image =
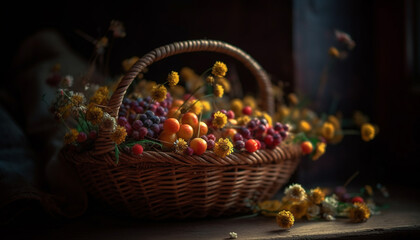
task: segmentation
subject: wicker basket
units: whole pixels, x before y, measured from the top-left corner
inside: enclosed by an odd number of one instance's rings
[[[271,150],[260,150],[253,153],[233,153],[223,159],[209,150],[202,155],[188,156],[171,152],[146,151],[140,156],[134,156],[127,153],[121,152],[119,156],[119,164],[115,163],[114,145],[109,138],[110,131],[101,130],[94,150],[82,153],[73,152],[65,148],[61,152],[61,156],[74,164],[87,191],[95,198],[107,204],[113,210],[136,217],[157,219],[174,218],[198,218],[210,216],[225,216],[249,211],[245,204],[245,199],[254,199],[258,201],[269,199],[287,182],[299,163],[301,154],[299,146],[282,144]],[[124,77],[109,101],[107,111],[113,116],[117,116],[122,101],[128,87],[139,72],[151,64],[172,55],[189,52],[207,51],[223,53],[235,58],[244,64],[257,79],[262,101],[261,108],[272,114],[274,102],[272,97],[270,81],[265,71],[247,54],[241,50],[224,42],[208,40],[196,40],[174,43],[158,48],[148,53],[139,60]]]

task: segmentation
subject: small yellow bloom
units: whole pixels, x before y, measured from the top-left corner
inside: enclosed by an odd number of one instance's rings
[[[299,130],[304,132],[308,132],[311,131],[312,127],[311,127],[310,123],[305,120],[301,120],[299,123]]]
[[[285,210],[282,210],[277,214],[276,219],[277,224],[282,228],[287,229],[291,228],[294,224],[295,219],[294,218],[293,214],[289,211]]]
[[[322,189],[318,187],[314,189],[312,189],[310,190],[309,197],[311,201],[315,204],[320,204],[323,200],[324,202],[325,197],[325,193],[321,190]]]
[[[125,139],[127,135],[126,129],[122,126],[117,126],[114,132],[113,132],[111,136],[111,140],[117,144],[118,145],[125,141]]]
[[[217,77],[223,77],[225,76],[227,71],[228,71],[226,64],[222,63],[224,62],[216,61],[212,68],[212,74]]]
[[[278,200],[268,200],[258,203],[258,207],[261,209],[261,213],[265,216],[276,216],[280,210],[281,208],[281,202]]]
[[[102,109],[98,107],[93,104],[90,104],[86,112],[86,120],[90,121],[93,125],[97,125],[97,124],[101,123],[102,119],[104,114]]]
[[[242,100],[241,100],[237,98],[235,99],[233,99],[230,104],[230,107],[235,114],[235,116],[240,116],[242,113],[243,105]]]
[[[241,126],[243,126],[247,124],[251,119],[249,116],[245,115],[246,116],[239,117],[237,120],[237,124]]]
[[[79,132],[75,129],[71,129],[70,132],[66,133],[64,137],[64,143],[66,144],[70,144],[75,142],[78,136]]]
[[[223,113],[219,111],[214,114],[214,118],[212,122],[212,125],[217,128],[222,128],[226,125],[227,121],[227,116]]]
[[[335,130],[334,125],[328,122],[325,122],[322,127],[321,129],[321,133],[323,137],[327,140],[329,140],[333,138],[335,133]]]
[[[199,77],[191,68],[187,67],[183,67],[180,71],[180,75],[183,80],[184,78],[184,81],[189,82],[187,81],[198,79]]]
[[[206,79],[206,82],[211,85],[213,85],[215,81],[215,80],[213,76],[209,75]]]
[[[194,114],[198,115],[202,112],[203,108],[203,105],[201,101],[199,100],[192,100],[191,102],[191,106],[189,110],[191,112],[196,113]]]
[[[308,205],[306,200],[302,200],[304,201],[294,202],[293,202],[289,209],[291,213],[292,213],[295,218],[296,219],[300,219],[307,214]]]
[[[203,107],[203,111],[206,112],[210,112],[211,110],[212,109],[210,104],[209,101],[203,100],[201,100],[202,105]]]
[[[61,118],[67,119],[65,118],[69,117],[70,113],[70,110],[72,106],[71,104],[67,104],[67,105],[62,106],[58,108],[58,113],[63,117]]]
[[[328,54],[336,58],[339,58],[340,54],[339,50],[338,49],[334,47],[330,47],[328,51]]]
[[[122,65],[123,69],[125,72],[129,71],[134,64],[139,60],[139,57],[135,56],[132,57],[128,59],[123,60]]]
[[[155,86],[154,86],[152,90],[151,95],[152,99],[157,102],[161,102],[165,100],[166,99],[167,91],[166,87],[160,84]]]
[[[372,124],[366,123],[362,125],[361,130],[361,135],[363,140],[367,142],[371,140],[375,137],[375,129]]]
[[[179,81],[179,74],[177,72],[173,71],[168,75],[168,76],[167,80],[169,84],[170,87],[173,87],[177,85]]]
[[[325,153],[326,145],[324,142],[318,142],[317,145],[314,155],[312,156],[312,160],[314,160],[314,161],[318,159]]]
[[[366,204],[356,202],[350,210],[349,213],[349,217],[352,222],[354,222],[358,223],[366,221],[370,216],[370,211]]]
[[[180,138],[179,137],[175,144],[175,152],[178,153],[183,154],[186,149],[188,148],[188,144],[184,139]]]
[[[85,98],[83,94],[81,93],[75,93],[71,98],[71,104],[74,106],[80,106],[85,102]]]
[[[214,87],[214,95],[219,98],[222,98],[224,93],[224,90],[222,86],[223,85],[217,84]]]
[[[341,128],[341,125],[339,120],[336,116],[332,115],[330,115],[329,117],[328,115],[327,121],[334,125],[335,130],[337,130]]]
[[[257,109],[257,104],[256,100],[253,96],[249,95],[248,95],[246,96],[245,96],[243,100],[243,104],[244,106],[248,106],[252,108],[253,109]]]
[[[226,78],[218,78],[218,79],[217,83],[221,85],[222,85],[223,88],[225,92],[229,93],[231,89],[231,86],[229,82]]]
[[[215,154],[223,158],[229,155],[233,152],[233,145],[231,141],[227,138],[219,138],[218,142],[215,143],[214,150],[213,150]]]
[[[107,86],[103,86],[99,88],[95,93],[96,94],[101,94],[106,97],[108,97],[109,93],[109,90]]]

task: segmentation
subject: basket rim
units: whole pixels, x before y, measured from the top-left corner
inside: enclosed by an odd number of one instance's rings
[[[87,163],[101,165],[109,165],[114,167],[118,167],[140,165],[168,165],[191,166],[189,167],[200,166],[214,167],[218,166],[223,167],[229,166],[252,165],[279,163],[286,160],[298,158],[302,155],[300,147],[296,144],[282,144],[273,149],[262,149],[252,153],[244,151],[240,152],[235,152],[225,157],[220,157],[211,151],[207,151],[201,155],[194,155],[190,156],[173,152],[155,151],[149,150],[142,153],[139,157],[121,150],[119,154],[119,160],[117,164],[115,152],[108,152],[100,155],[94,154],[94,149],[84,152],[80,152],[73,151],[67,148],[63,148],[60,153],[65,158],[71,162],[78,165]]]

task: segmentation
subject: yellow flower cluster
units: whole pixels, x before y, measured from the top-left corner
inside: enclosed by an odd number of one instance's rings
[[[227,123],[227,116],[223,113],[219,111],[215,113],[214,116],[212,123],[213,126],[217,128],[223,128]]]
[[[224,138],[219,138],[219,139],[215,144],[214,150],[213,150],[215,154],[221,157],[225,157],[229,155],[233,152],[233,145],[231,141],[227,138],[223,139]]]
[[[151,96],[153,100],[157,102],[161,102],[165,100],[167,95],[167,90],[165,86],[160,84],[155,86],[154,86],[151,92]]]
[[[125,139],[127,135],[126,129],[122,126],[117,126],[114,132],[113,132],[111,136],[111,140],[117,144],[118,145],[125,141]]]
[[[64,139],[64,143],[67,144],[71,144],[75,142],[78,136],[79,132],[75,129],[71,129],[68,133],[65,134]]]

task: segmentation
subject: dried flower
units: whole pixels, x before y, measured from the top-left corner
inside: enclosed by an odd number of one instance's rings
[[[224,89],[223,88],[220,84],[216,84],[214,87],[214,95],[219,98],[222,98],[224,93]]]
[[[201,100],[202,105],[203,107],[203,111],[206,112],[210,112],[211,110],[212,109],[210,104],[209,101],[203,100]]]
[[[367,142],[371,140],[375,137],[375,129],[372,125],[368,123],[364,123],[361,128],[361,135],[363,140]]]
[[[213,85],[215,81],[215,80],[213,76],[209,75],[206,79],[206,82],[211,85]]]
[[[167,89],[162,85],[157,85],[153,87],[151,94],[152,99],[157,102],[161,102],[165,100],[166,98],[167,93]]]
[[[285,210],[282,210],[277,214],[276,219],[277,224],[282,228],[287,229],[291,228],[294,224],[295,219],[294,218],[293,214],[289,211]]]
[[[222,128],[226,125],[227,121],[227,116],[223,113],[219,111],[214,114],[214,118],[212,122],[212,125],[217,128]]]
[[[287,198],[293,201],[301,201],[305,200],[307,196],[305,191],[301,185],[296,183],[289,186],[285,189],[285,192],[284,192]]]
[[[322,136],[327,140],[329,140],[333,138],[335,133],[335,130],[334,125],[328,122],[326,122],[322,125],[321,132]]]
[[[307,208],[306,216],[308,220],[311,220],[317,218],[320,214],[321,210],[320,206],[319,206],[315,204],[309,204]]]
[[[230,92],[231,88],[231,86],[229,82],[226,78],[222,77],[223,78],[218,78],[217,83],[221,85],[222,85],[223,88],[225,92]]]
[[[337,199],[332,196],[329,196],[325,198],[324,201],[321,202],[321,209],[324,214],[329,214],[327,215],[335,216],[337,212],[338,203]]]
[[[326,144],[323,142],[318,142],[316,147],[314,155],[312,156],[312,160],[316,160],[324,154],[326,149]]]
[[[349,213],[349,217],[352,222],[354,222],[358,223],[366,221],[370,216],[370,211],[366,204],[357,202],[355,203],[354,203],[352,208],[350,209]]]
[[[249,116],[245,115],[246,116],[239,117],[237,120],[237,124],[241,126],[243,126],[247,124],[251,119]]]
[[[212,74],[217,77],[223,77],[225,76],[227,71],[228,71],[226,64],[222,63],[224,62],[216,61],[212,68]]]
[[[229,155],[233,152],[233,145],[231,141],[227,138],[223,139],[224,138],[219,138],[218,142],[215,143],[214,150],[213,150],[215,154],[223,158]]]
[[[237,233],[233,232],[230,232],[229,235],[231,239],[237,239],[238,236]]]
[[[261,213],[266,216],[276,216],[279,210],[281,209],[282,205],[280,201],[278,200],[268,200],[258,203],[258,207],[261,209]]]
[[[178,138],[178,139],[175,143],[175,152],[181,154],[183,154],[186,149],[188,148],[188,144],[184,139],[180,138]]]
[[[67,133],[65,134],[64,139],[64,143],[67,144],[71,144],[75,142],[76,141],[79,134],[79,133],[76,129],[72,129]]]
[[[127,135],[126,129],[122,126],[117,126],[114,132],[113,132],[111,136],[111,140],[117,144],[118,145],[125,141],[125,139]]]
[[[311,131],[312,128],[309,122],[305,120],[301,120],[299,123],[299,129],[304,132],[308,132]]]
[[[243,104],[242,100],[237,98],[235,99],[233,99],[230,104],[230,109],[234,112],[236,116],[240,116],[242,114]]]
[[[72,106],[78,106],[76,107],[83,105],[85,101],[85,97],[84,97],[83,93],[75,93],[71,98],[71,102]]]
[[[72,86],[74,81],[74,79],[71,75],[67,75],[62,79],[61,83],[63,87],[68,88]]]
[[[304,201],[293,202],[289,209],[291,213],[292,213],[295,218],[296,219],[300,219],[304,216],[306,215],[308,207],[307,201],[306,200],[302,200]]]
[[[321,190],[322,189],[318,187],[314,189],[312,189],[310,190],[309,197],[311,201],[315,204],[320,204],[325,198],[325,193]]]
[[[109,113],[105,112],[103,115],[103,117],[102,121],[100,125],[101,129],[109,130],[113,132],[115,131],[117,125],[116,123],[116,119],[112,117]]]
[[[86,112],[86,119],[92,123],[94,125],[95,125],[99,124],[102,120],[103,116],[103,112],[101,108],[97,107],[93,104],[90,104]]]
[[[139,57],[135,56],[132,57],[128,59],[123,60],[122,65],[123,68],[125,72],[129,71],[134,64],[139,60]]]
[[[197,115],[198,115],[202,112],[203,108],[203,105],[201,101],[199,100],[192,100],[192,103],[189,109],[189,111],[195,113]]]
[[[173,71],[172,72],[168,74],[167,80],[169,84],[170,87],[173,87],[177,85],[179,81],[179,74],[177,72]]]

